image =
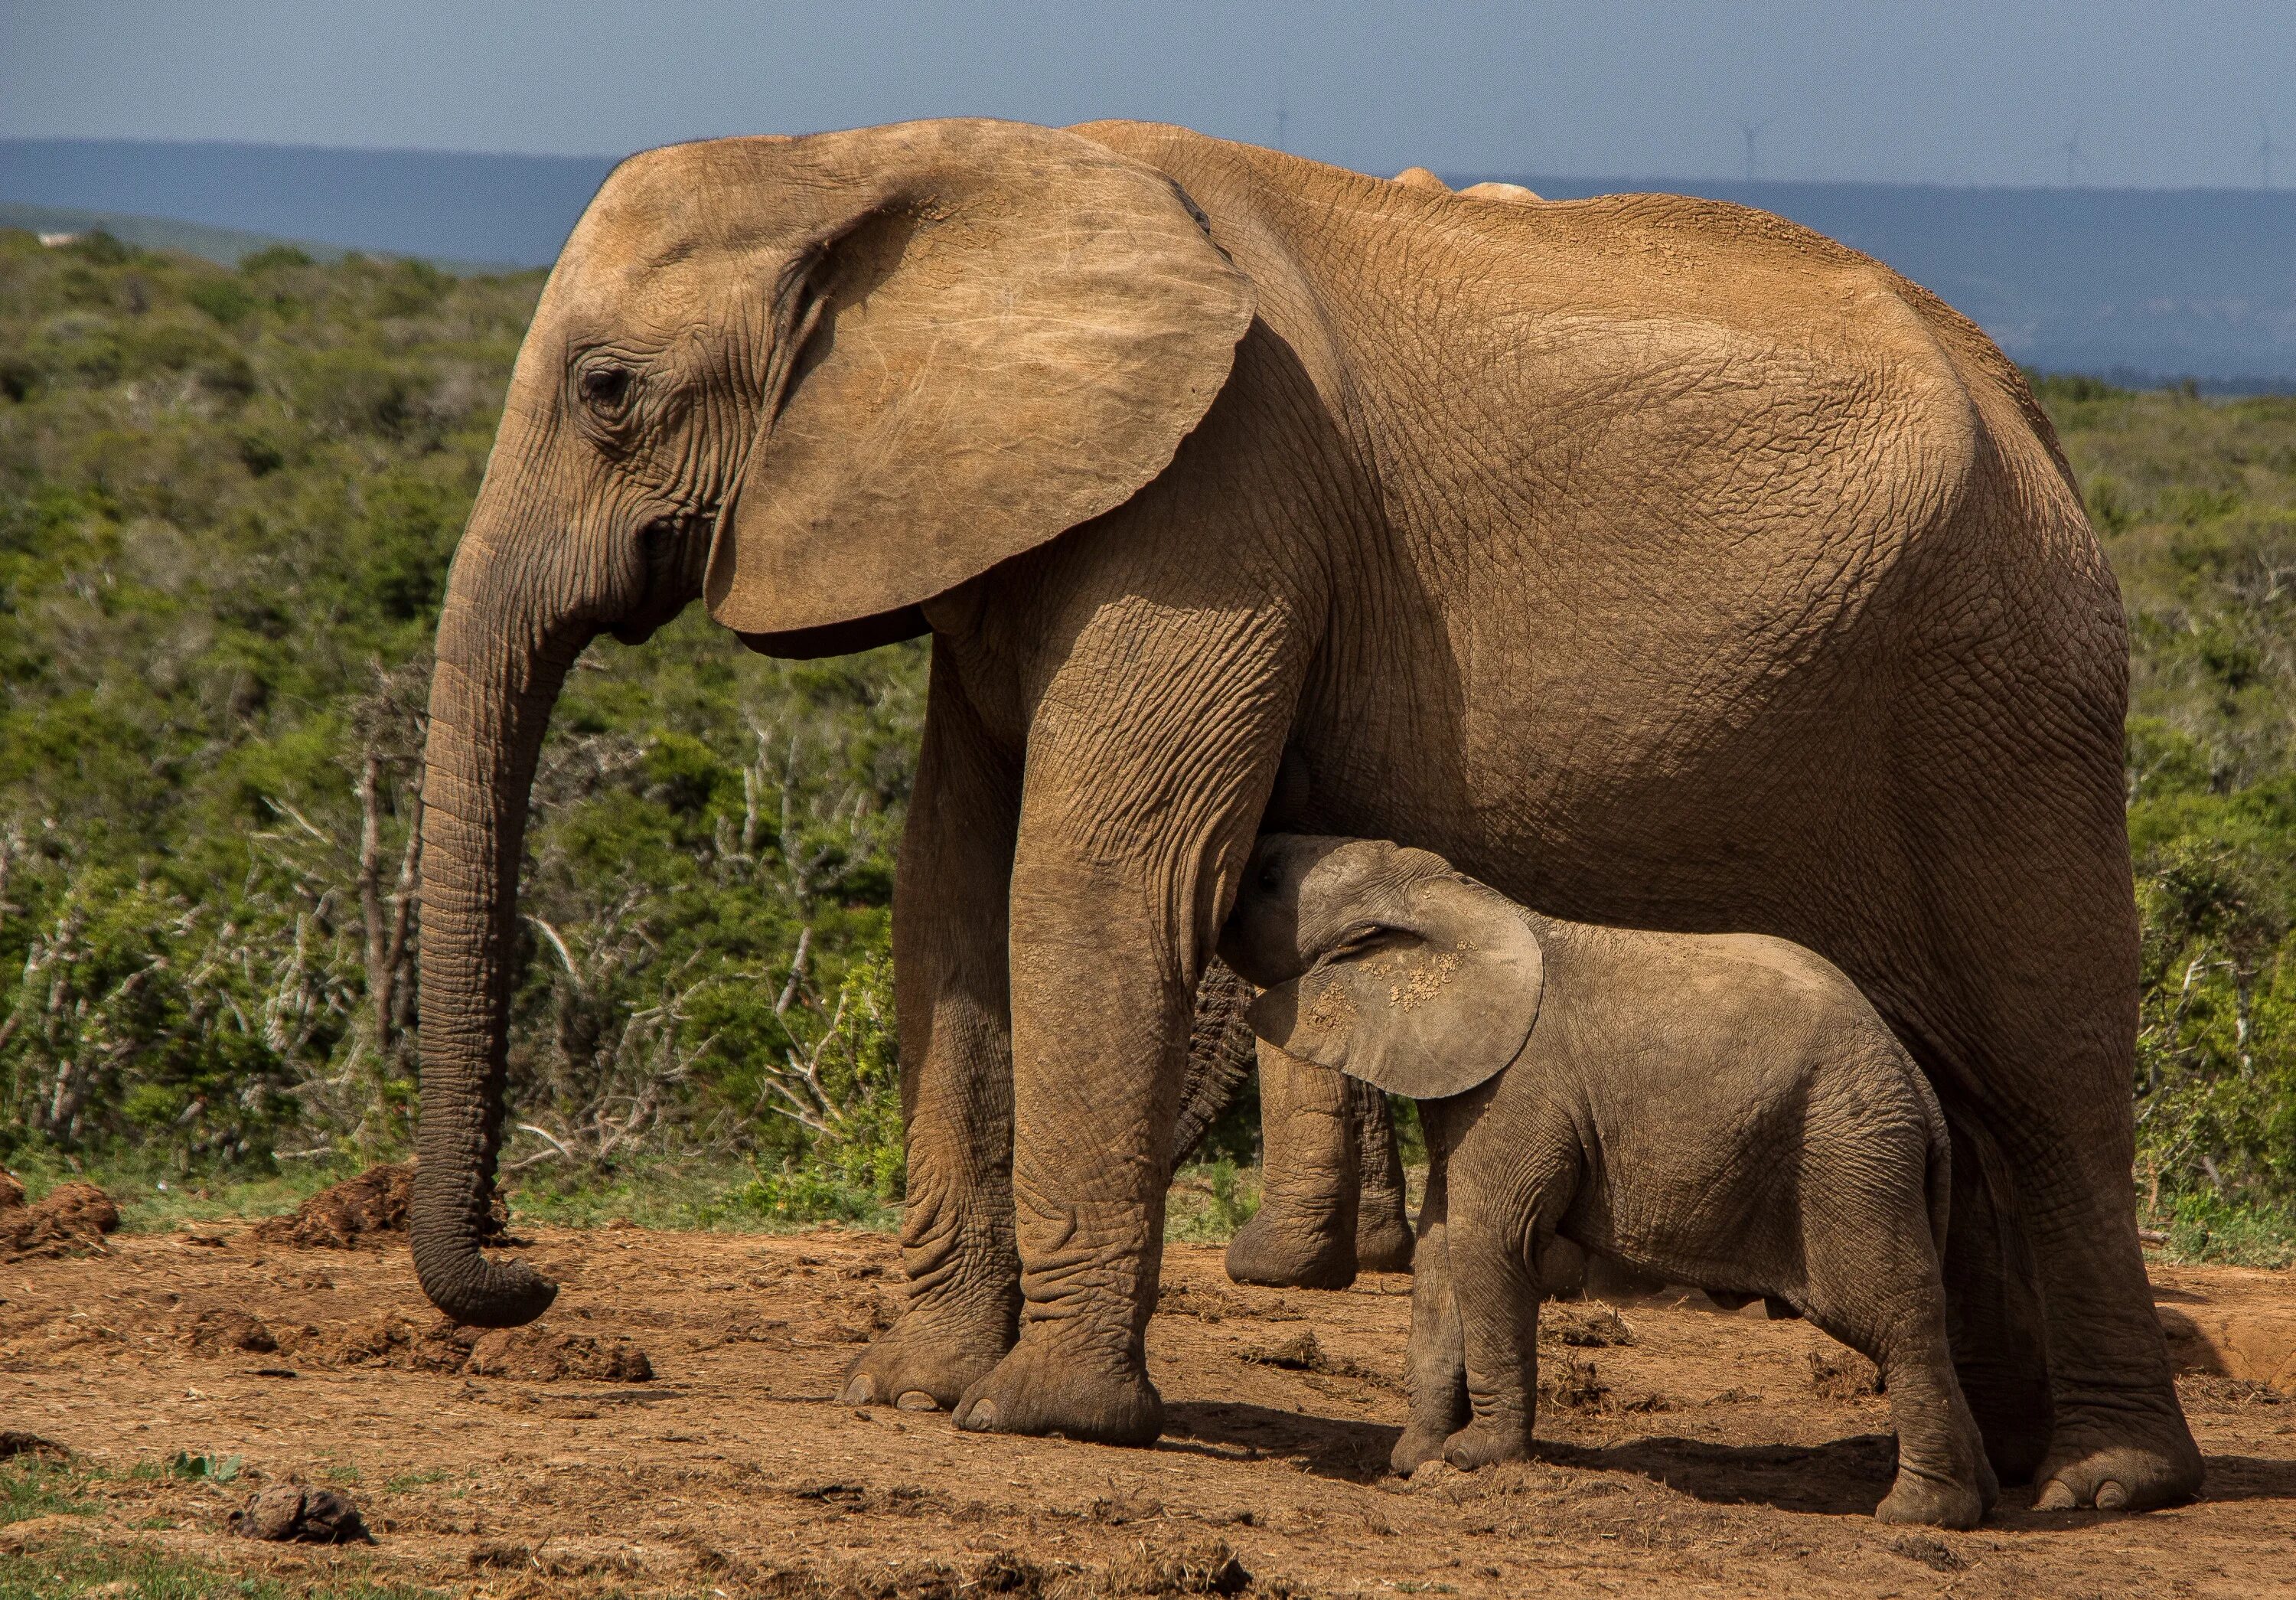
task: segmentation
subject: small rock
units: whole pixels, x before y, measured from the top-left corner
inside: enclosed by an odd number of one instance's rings
[[[310,1488],[291,1482],[275,1485],[258,1492],[242,1510],[232,1514],[226,1521],[232,1533],[251,1539],[317,1544],[375,1543],[353,1503],[332,1489]]]

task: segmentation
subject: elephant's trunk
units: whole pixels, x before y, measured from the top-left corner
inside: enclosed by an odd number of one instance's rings
[[[409,1230],[422,1288],[439,1309],[463,1324],[502,1327],[529,1323],[551,1304],[557,1287],[520,1261],[494,1261],[482,1255],[504,1108],[509,997],[518,919],[518,883],[531,781],[546,725],[569,667],[595,629],[543,601],[557,586],[503,559],[487,536],[482,505],[459,552],[439,625],[426,751],[420,963],[421,1115]]]

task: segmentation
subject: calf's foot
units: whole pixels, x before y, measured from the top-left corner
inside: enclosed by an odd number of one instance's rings
[[[1027,1329],[1008,1354],[962,1395],[955,1405],[956,1425],[968,1431],[1040,1436],[1057,1435],[1077,1440],[1117,1445],[1149,1445],[1160,1435],[1163,1417],[1160,1397],[1136,1355],[1119,1353],[1082,1339],[1061,1337],[1039,1323]]]

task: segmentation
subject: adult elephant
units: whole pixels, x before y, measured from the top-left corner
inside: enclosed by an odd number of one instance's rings
[[[1875,263],[1769,216],[1656,195],[1494,206],[1158,127],[947,121],[667,148],[625,162],[578,224],[537,310],[441,615],[427,758],[418,1268],[430,1298],[465,1322],[512,1325],[541,1312],[551,1285],[480,1251],[499,1128],[521,839],[537,747],[564,672],[597,632],[637,642],[694,598],[760,651],[821,654],[931,630],[930,705],[895,898],[908,1153],[907,1312],[856,1365],[851,1398],[956,1407],[963,1426],[1137,1442],[1162,1415],[1142,1361],[1191,997],[1258,827],[1402,839],[1556,916],[1672,929],[1765,931],[1815,947],[1854,975],[1920,1055],[1972,1151],[1951,1268],[1964,1381],[1998,1455],[2045,1474],[2044,1505],[2151,1505],[2190,1492],[2200,1474],[2142,1271],[2129,1184],[2136,937],[2119,778],[2126,642],[2117,594],[2048,426],[2011,365],[1966,321]],[[2042,1325],[2020,1331],[2015,1261],[2030,1254]],[[1301,775],[1287,808],[1267,803],[1286,752]]]

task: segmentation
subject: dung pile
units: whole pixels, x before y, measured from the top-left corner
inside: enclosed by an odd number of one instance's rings
[[[37,1203],[26,1204],[23,1186],[11,1176],[0,1173],[0,1260],[52,1259],[104,1251],[102,1235],[116,1229],[120,1222],[118,1209],[110,1197],[94,1185],[78,1182],[60,1184]]]
[[[531,1382],[576,1381],[644,1383],[655,1375],[645,1350],[625,1339],[567,1333],[542,1326],[489,1330],[440,1318],[426,1326],[397,1311],[324,1328],[308,1324],[266,1323],[237,1308],[210,1307],[192,1312],[178,1326],[178,1339],[195,1354],[212,1357],[276,1353],[303,1365],[336,1367],[369,1366]]]
[[[306,1248],[351,1249],[395,1243],[406,1235],[416,1161],[377,1165],[312,1195],[289,1215],[267,1219],[250,1230],[250,1236],[261,1242]],[[507,1208],[498,1194],[491,1202],[490,1225],[485,1243],[506,1243]]]

